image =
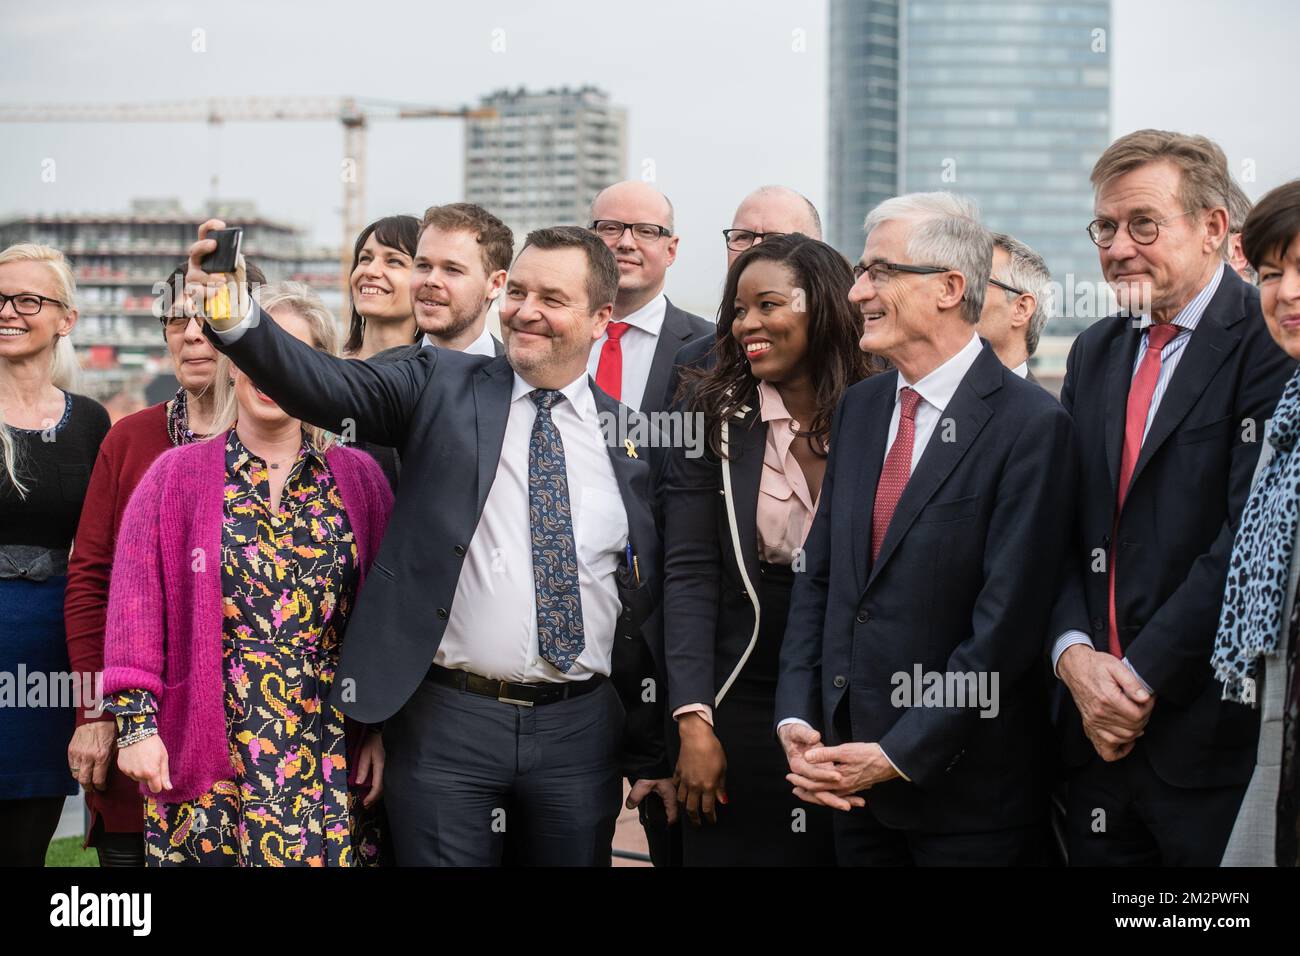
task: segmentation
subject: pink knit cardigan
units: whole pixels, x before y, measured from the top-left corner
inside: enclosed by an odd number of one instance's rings
[[[147,689],[157,698],[159,734],[167,749],[172,788],[154,796],[142,783],[141,792],[167,803],[197,798],[219,780],[232,778],[225,722],[222,652],[222,588],[221,549],[224,505],[225,439],[216,438],[170,450],[155,461],[134,491],[123,518],[112,569],[105,637],[103,692],[107,696],[126,689]],[[382,539],[392,504],[392,494],[380,467],[365,453],[336,446],[325,454],[357,540],[361,584]]]

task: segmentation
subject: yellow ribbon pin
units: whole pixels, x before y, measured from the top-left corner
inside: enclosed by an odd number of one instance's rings
[[[634,459],[639,458],[634,444],[631,439],[626,439],[624,445],[627,456]]]

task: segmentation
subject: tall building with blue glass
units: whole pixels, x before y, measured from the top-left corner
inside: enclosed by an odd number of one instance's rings
[[[829,240],[854,261],[863,249],[862,223],[868,210],[884,198],[904,192],[947,189],[972,197],[990,228],[1014,235],[1042,253],[1064,290],[1051,331],[1059,335],[1078,330],[1096,316],[1071,314],[1071,288],[1100,280],[1097,251],[1085,233],[1094,206],[1088,171],[1110,141],[1110,0],[829,0]]]

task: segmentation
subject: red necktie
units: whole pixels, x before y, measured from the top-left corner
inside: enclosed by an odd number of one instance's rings
[[[616,400],[621,400],[622,366],[622,353],[620,339],[630,326],[627,322],[610,322],[607,327],[607,338],[602,347],[596,377],[596,384]]]
[[[1124,656],[1118,639],[1115,590],[1118,521],[1141,449],[1152,399],[1159,378],[1162,361],[1162,350],[1179,334],[1180,328],[1171,324],[1159,324],[1149,326],[1147,347],[1130,387],[1126,411],[1126,422],[1109,568],[1109,651],[1119,659]]]
[[[899,392],[900,416],[895,439],[887,454],[877,488],[873,510],[871,550],[873,565],[877,558],[896,507],[910,476],[915,437],[915,412],[922,396],[911,387],[905,387]]]

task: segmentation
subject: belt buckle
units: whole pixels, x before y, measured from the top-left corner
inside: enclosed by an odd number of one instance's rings
[[[507,681],[503,680],[499,682],[499,693],[497,699],[500,703],[512,704],[529,707],[534,706],[534,702],[530,701],[511,698],[506,696],[508,685]]]

